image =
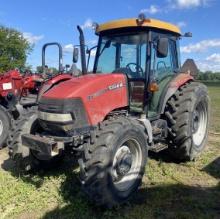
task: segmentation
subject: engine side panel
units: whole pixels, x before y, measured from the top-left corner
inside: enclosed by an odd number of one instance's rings
[[[116,109],[128,106],[128,101],[127,80],[125,75],[121,74],[91,74],[89,75],[81,76],[77,78],[72,79],[59,84],[59,86],[55,86],[44,94],[41,98],[54,99],[67,99],[80,98],[82,101],[88,116],[89,121],[90,125],[96,125],[100,122],[112,111]]]

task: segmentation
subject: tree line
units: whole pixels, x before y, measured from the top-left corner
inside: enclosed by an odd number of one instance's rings
[[[217,72],[207,71],[205,72],[199,72],[198,76],[197,74],[197,79],[203,81],[209,81],[216,82],[220,82],[220,72]]]
[[[30,54],[33,49],[33,45],[30,44],[27,39],[25,39],[22,33],[13,28],[9,28],[2,25],[0,25],[0,73],[3,73],[9,70],[17,68],[20,69],[25,68],[27,56]]]

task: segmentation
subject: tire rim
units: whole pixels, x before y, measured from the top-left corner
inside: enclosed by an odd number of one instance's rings
[[[201,102],[196,106],[196,108],[193,113],[193,141],[196,146],[200,146],[202,143],[205,137],[207,128],[208,117],[207,106],[205,103]]]
[[[0,120],[0,137],[2,135],[4,127],[2,120]]]
[[[129,189],[135,182],[139,175],[141,167],[142,159],[142,153],[140,144],[134,139],[130,139],[123,143],[121,147],[119,147],[114,156],[111,174],[113,179],[114,186],[119,190],[121,191],[125,191]]]

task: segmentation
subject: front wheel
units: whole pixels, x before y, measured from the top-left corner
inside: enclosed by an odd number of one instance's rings
[[[111,121],[105,121],[96,133],[96,141],[92,144],[85,144],[83,158],[79,162],[81,169],[81,179],[84,189],[91,199],[95,200],[97,204],[110,207],[125,201],[134,191],[136,191],[141,182],[145,168],[147,156],[147,136],[141,124],[137,121],[122,117]]]

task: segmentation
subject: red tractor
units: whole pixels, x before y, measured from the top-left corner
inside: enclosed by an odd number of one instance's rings
[[[12,119],[17,119],[19,115],[18,109],[16,107],[16,103],[17,105],[19,99],[24,97],[26,98],[30,95],[36,95],[38,91],[38,87],[36,83],[37,79],[38,81],[40,77],[39,75],[23,75],[17,70],[12,70],[0,76],[0,148],[3,147],[8,136],[9,131],[12,123]]]
[[[191,75],[181,71],[179,46],[179,42],[182,36],[178,27],[168,23],[152,19],[147,19],[142,15],[135,19],[127,19],[114,21],[97,26],[96,33],[99,37],[93,72],[88,75],[85,63],[85,44],[81,37],[81,56],[83,75],[78,77],[72,78],[56,85],[44,92],[39,101],[37,114],[28,114],[28,120],[23,120],[17,130],[17,136],[11,146],[11,155],[15,158],[19,157],[30,167],[40,163],[45,165],[58,158],[65,151],[77,151],[79,155],[78,160],[80,168],[80,177],[83,188],[90,198],[98,204],[110,206],[123,202],[135,192],[140,184],[143,176],[148,156],[148,149],[156,152],[167,149],[174,158],[181,161],[194,160],[203,150],[207,141],[209,118],[209,99],[206,86],[195,81]]]
[[[47,84],[42,91],[50,87],[54,84],[67,79],[71,78],[71,74],[62,74],[64,73],[62,65],[62,46],[58,43],[48,43],[43,46],[42,51],[42,62],[43,74],[32,74],[28,72],[22,75],[18,70],[13,70],[6,73],[0,76],[0,148],[4,146],[8,137],[9,137],[8,141],[10,142],[11,139],[9,135],[11,128],[13,129],[13,121],[18,119],[21,113],[25,113],[25,111],[30,107],[37,105],[37,97],[41,87],[43,83]],[[57,46],[59,49],[59,73],[55,75],[47,72],[47,67],[45,64],[45,51],[48,46]]]

